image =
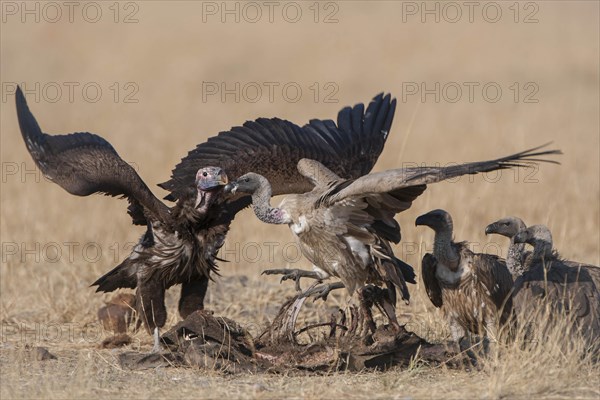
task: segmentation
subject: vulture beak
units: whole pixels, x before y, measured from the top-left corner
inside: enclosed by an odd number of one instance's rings
[[[227,184],[224,189],[225,194],[226,193],[230,193],[235,195],[238,188],[238,186],[236,182],[232,182],[232,183]]]
[[[428,226],[428,214],[426,214],[418,217],[415,221],[415,226]]]
[[[491,223],[493,224],[489,224],[485,229],[485,233],[486,235],[493,234],[497,232],[497,224],[495,223]]]

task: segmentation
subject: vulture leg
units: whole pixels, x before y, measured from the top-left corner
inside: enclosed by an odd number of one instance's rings
[[[487,354],[492,354],[494,353],[499,339],[498,336],[499,335],[497,325],[493,319],[488,319],[490,320],[485,321],[485,336],[483,339],[484,352]]]
[[[165,325],[167,313],[164,301],[165,289],[162,283],[159,279],[148,279],[152,277],[144,277],[147,279],[141,280],[140,279],[136,294],[136,306],[139,314],[143,320],[145,326],[147,327],[148,333],[152,334],[153,332],[156,334],[155,328],[159,328]]]
[[[300,286],[300,278],[304,277],[319,280],[323,279],[321,275],[314,271],[309,271],[297,269],[272,269],[270,270],[266,270],[261,273],[264,275],[272,275],[281,274],[283,275],[280,282],[291,279],[295,281],[295,286],[297,291],[301,292],[302,290]]]
[[[161,343],[160,338],[159,328],[155,326],[153,334],[154,343],[151,352],[152,354],[159,353],[163,350],[163,347]]]
[[[178,307],[180,316],[184,319],[195,311],[204,309],[204,299],[207,291],[209,278],[206,276],[201,277],[182,284],[180,298]]]
[[[328,296],[331,291],[345,288],[342,282],[335,282],[328,284],[324,284],[308,289],[299,296],[302,297],[314,297],[314,301],[320,298],[326,301]]]
[[[465,337],[466,333],[465,329],[461,326],[459,322],[452,318],[450,321],[450,328],[453,345],[458,345],[459,351],[463,351],[469,348],[470,344],[469,340]]]
[[[359,309],[362,325],[361,334],[365,336],[364,338],[365,342],[371,341],[371,334],[375,332],[376,328],[371,309],[375,303],[375,299],[377,295],[376,291],[376,287],[372,285],[368,285],[358,290],[359,305]]]
[[[389,288],[387,291],[381,290],[381,296],[376,303],[389,320],[390,325],[396,332],[400,332],[401,328],[396,315],[395,298],[395,291],[393,291],[393,288]],[[389,296],[392,294],[393,292],[393,296]]]
[[[396,298],[395,297],[395,291],[393,287],[388,287],[388,290],[372,285],[367,287],[369,291],[370,303],[377,306],[382,313],[387,317],[391,327],[397,332],[399,332],[401,328],[396,316],[395,307]]]

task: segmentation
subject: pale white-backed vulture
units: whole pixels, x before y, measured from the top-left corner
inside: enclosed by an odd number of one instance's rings
[[[449,213],[440,209],[432,211],[417,218],[416,225],[428,226],[435,231],[433,254],[425,254],[422,263],[422,277],[428,295],[434,305],[442,309],[450,325],[452,339],[459,344],[467,332],[489,336],[494,340],[498,340],[498,328],[510,321],[512,307],[511,290],[514,283],[503,259],[494,255],[474,253],[468,247],[468,242],[454,242],[453,237],[453,222]]]
[[[231,183],[227,189],[252,194],[252,204],[255,214],[261,221],[272,224],[288,224],[304,255],[313,265],[314,272],[288,271],[297,276],[310,276],[322,280],[331,276],[339,278],[350,294],[368,283],[387,285],[389,295],[384,309],[393,326],[397,326],[395,311],[395,288],[400,290],[403,299],[408,301],[409,295],[406,283],[407,277],[414,277],[413,269],[394,256],[389,242],[399,243],[400,239],[400,227],[394,219],[395,214],[408,209],[412,203],[425,189],[427,184],[462,175],[526,165],[539,161],[540,156],[557,154],[557,151],[540,151],[536,148],[506,157],[494,160],[441,167],[405,168],[374,173],[352,180],[341,179],[318,162],[303,160],[298,164],[299,171],[316,185],[311,192],[286,196],[277,208],[270,206],[272,190],[268,179],[256,173],[250,172]]]
[[[488,225],[485,230],[485,234],[496,234],[504,236],[510,239],[510,242],[506,258],[506,264],[514,279],[522,275],[524,271],[524,263],[526,258],[530,253],[525,250],[525,244],[521,243],[514,243],[513,237],[520,231],[526,229],[525,223],[519,217],[507,217],[499,220]]]
[[[545,225],[533,225],[515,235],[514,243],[526,243],[533,246],[533,253],[527,256],[524,265],[524,273],[515,281],[513,298],[519,316],[527,316],[529,310],[541,304],[549,304],[554,313],[565,314],[573,319],[574,324],[589,341],[600,350],[600,287],[600,267],[562,259],[557,251],[553,250],[553,244],[551,232]]]
[[[158,348],[158,329],[166,322],[165,290],[175,284],[182,284],[179,309],[182,318],[203,307],[209,277],[217,271],[217,253],[223,244],[231,222],[236,213],[250,204],[250,196],[226,196],[221,192],[228,176],[235,179],[249,170],[257,171],[272,180],[274,194],[301,193],[312,189],[312,183],[296,171],[298,160],[307,157],[318,160],[346,179],[358,178],[371,170],[383,148],[392,124],[396,103],[389,94],[376,96],[365,109],[363,104],[342,108],[336,121],[312,119],[304,128],[278,118],[260,118],[210,138],[190,152],[172,171],[172,178],[159,186],[171,192],[165,199],[177,202],[171,208],[155,197],[134,169],[118,155],[114,148],[102,137],[87,132],[62,135],[51,135],[43,133],[28,107],[22,91],[18,87],[15,98],[20,129],[28,151],[43,174],[72,194],[82,196],[98,193],[127,198],[130,204],[128,210],[134,224],[146,226],[146,231],[129,256],[119,265],[96,281],[97,290],[107,292],[120,288],[137,288],[137,307],[145,325],[155,336],[155,349]]]

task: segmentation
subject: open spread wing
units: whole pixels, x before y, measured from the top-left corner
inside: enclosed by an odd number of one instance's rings
[[[303,158],[316,160],[322,163],[334,173],[345,179],[352,179],[366,174],[372,169],[382,150],[391,126],[397,101],[389,95],[380,94],[371,101],[366,110],[363,104],[343,108],[338,114],[337,125],[334,121],[313,119],[307,125],[300,127],[291,122],[277,118],[268,119],[264,118],[246,122],[243,126],[234,128],[209,139],[192,150],[174,169],[170,180],[159,185],[172,193],[166,199],[174,200],[180,197],[185,188],[193,184],[195,175],[198,169],[207,166],[220,166],[232,180],[248,172],[254,172],[266,177],[272,185],[273,195],[293,193],[303,193],[312,189],[312,183],[297,171],[297,162]]]
[[[467,163],[443,167],[421,167],[393,169],[366,175],[349,182],[341,182],[324,195],[321,201],[330,204],[349,197],[358,196],[370,193],[380,193],[399,192],[406,188],[421,185],[425,185],[468,174],[473,174],[517,167],[530,167],[539,162],[544,162],[558,164],[558,162],[538,157],[550,155],[563,154],[560,150],[537,151],[542,146],[497,159],[486,161]]]
[[[128,210],[135,224],[146,224],[144,208],[157,219],[164,220],[169,218],[168,208],[159,200],[152,193],[133,168],[119,156],[115,149],[103,138],[92,133],[82,132],[60,135],[50,135],[43,133],[28,106],[21,89],[17,88],[15,97],[19,126],[27,148],[35,163],[46,177],[73,195],[85,196],[95,193],[127,197],[130,203]]]

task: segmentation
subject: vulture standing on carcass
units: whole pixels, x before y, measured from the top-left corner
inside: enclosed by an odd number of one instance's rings
[[[526,258],[530,253],[525,250],[525,243],[514,243],[514,236],[520,231],[526,229],[525,223],[519,217],[507,217],[499,220],[488,225],[485,230],[485,234],[496,234],[504,236],[510,239],[510,243],[507,254],[506,260],[506,264],[514,279],[515,280],[524,273],[524,263]]]
[[[511,292],[513,285],[513,280],[504,260],[494,255],[473,253],[468,247],[468,242],[454,242],[453,237],[453,220],[448,212],[438,209],[418,217],[414,223],[418,226],[423,225],[429,227],[435,231],[433,254],[426,253],[422,261],[422,276],[426,291],[434,306],[442,309],[450,325],[452,340],[460,345],[467,332],[479,335],[484,334],[494,340],[498,340],[498,328],[509,322],[512,314],[512,303]]]
[[[250,204],[250,196],[225,196],[222,190],[228,178],[236,178],[250,170],[259,172],[272,182],[274,194],[301,193],[312,189],[312,183],[297,172],[296,165],[302,157],[319,160],[340,176],[349,179],[358,178],[371,170],[383,148],[393,120],[396,103],[389,95],[377,95],[365,109],[363,104],[344,108],[339,112],[337,121],[312,119],[304,128],[278,118],[260,118],[210,138],[190,152],[173,170],[171,179],[159,186],[171,192],[165,199],[177,202],[171,208],[155,197],[133,168],[121,158],[110,144],[98,135],[87,133],[75,133],[63,135],[50,135],[43,133],[28,107],[22,91],[18,87],[15,97],[19,124],[27,149],[44,175],[74,195],[85,196],[96,193],[125,197],[129,202],[128,211],[135,225],[146,225],[146,231],[131,253],[122,263],[95,282],[98,291],[110,292],[118,288],[136,288],[136,306],[148,331],[154,333],[155,350],[159,350],[159,330],[166,322],[165,290],[176,284],[182,284],[178,313],[184,318],[195,310],[202,309],[210,275],[217,272],[216,259],[235,214]]]
[[[598,341],[600,334],[600,267],[565,260],[554,250],[551,232],[545,225],[535,225],[517,233],[513,239],[515,243],[526,243],[533,246],[533,252],[525,259],[524,272],[515,282],[513,294],[514,303],[519,312],[519,316],[530,314],[527,310],[535,306],[535,301],[542,300],[551,306],[552,310],[572,316],[573,321],[584,336],[594,346],[600,348]]]
[[[396,214],[409,208],[414,200],[426,190],[426,185],[462,175],[530,165],[536,161],[547,161],[536,157],[561,153],[557,151],[540,151],[536,148],[494,160],[441,167],[400,168],[366,175],[356,179],[343,179],[319,163],[311,160],[301,160],[298,164],[298,171],[316,185],[312,191],[302,194],[293,194],[285,197],[277,208],[270,206],[272,191],[269,179],[254,172],[248,173],[229,184],[225,191],[251,193],[254,212],[261,221],[272,224],[288,224],[300,247],[303,254],[313,265],[313,271],[287,270],[272,270],[284,274],[284,279],[304,276],[322,280],[332,276],[340,279],[341,284],[325,285],[319,289],[313,288],[310,292],[324,298],[332,288],[346,287],[350,294],[369,283],[387,285],[387,292],[380,305],[393,327],[398,328],[395,312],[396,289],[400,290],[402,298],[408,302],[409,296],[406,281],[414,282],[414,272],[412,268],[394,256],[390,242],[399,243],[401,238],[399,225],[394,218]],[[368,307],[359,292],[363,309]],[[509,289],[513,284],[507,271]],[[370,320],[368,324],[373,331],[374,323]]]

